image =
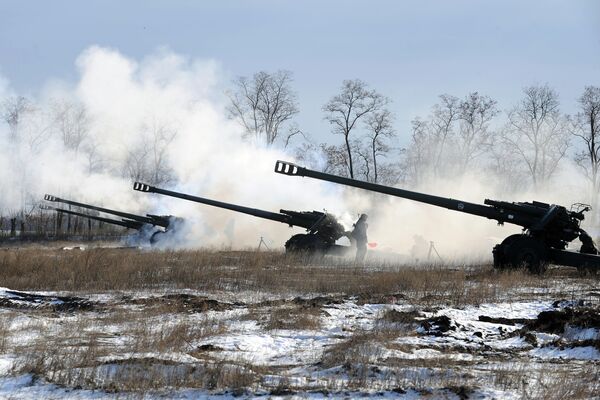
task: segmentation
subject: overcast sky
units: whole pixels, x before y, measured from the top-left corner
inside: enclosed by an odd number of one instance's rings
[[[471,0],[457,1],[241,1],[62,1],[0,0],[0,74],[9,80],[13,90],[34,96],[50,79],[77,80],[75,60],[84,49],[92,45],[113,47],[129,57],[140,59],[163,47],[188,57],[217,60],[223,69],[226,82],[236,76],[249,75],[260,70],[293,70],[300,103],[299,125],[317,138],[329,139],[329,127],[322,119],[321,107],[338,89],[343,79],[360,78],[393,100],[392,110],[398,115],[397,129],[404,138],[409,136],[410,121],[415,115],[426,114],[438,95],[447,92],[461,97],[470,91],[478,91],[496,98],[504,109],[519,99],[522,86],[547,82],[560,93],[564,111],[574,112],[576,99],[586,85],[600,85],[600,1],[475,1]]]

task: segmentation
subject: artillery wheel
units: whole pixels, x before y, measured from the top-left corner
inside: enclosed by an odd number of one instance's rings
[[[150,238],[150,244],[153,246],[165,239],[166,232],[160,230],[153,233]]]
[[[506,261],[514,267],[525,267],[532,273],[537,274],[541,274],[546,271],[547,249],[543,243],[536,239],[531,237],[521,235],[521,237],[515,239],[508,244],[505,248]]]
[[[291,237],[285,244],[285,248],[287,253],[297,254],[304,253],[309,255],[322,256],[324,252],[325,248],[325,243],[321,240],[315,235],[305,234],[296,234]]]
[[[507,250],[513,242],[523,237],[523,234],[516,234],[506,237],[501,243],[494,246],[493,251],[493,264],[494,268],[499,269],[504,269],[512,266],[507,259]]]

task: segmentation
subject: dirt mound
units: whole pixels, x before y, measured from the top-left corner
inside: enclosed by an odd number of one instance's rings
[[[566,325],[583,328],[593,328],[600,329],[600,310],[592,307],[572,308],[569,307],[564,309],[539,312],[537,319],[531,321],[523,328],[529,331],[533,330],[541,332],[560,334],[564,333]]]
[[[452,325],[452,320],[448,316],[442,315],[435,317],[429,318],[421,322],[421,327],[424,331],[425,334],[437,336],[441,336],[442,334],[451,330],[456,330],[456,326]]]
[[[532,321],[531,319],[515,318],[506,318],[500,317],[498,318],[482,315],[478,317],[478,321],[497,324],[508,325],[513,326],[517,324],[526,324]]]
[[[219,351],[221,351],[224,349],[220,347],[212,344],[205,344],[203,345],[198,346],[196,350],[199,352]]]
[[[291,300],[287,299],[268,300],[253,304],[254,307],[278,307],[292,304],[301,308],[321,308],[325,306],[339,304],[343,303],[344,301],[342,297],[326,296],[318,296],[313,298],[309,298],[297,297]]]
[[[416,322],[418,318],[423,317],[421,313],[415,310],[411,311],[399,311],[393,309],[386,311],[383,315],[381,319],[384,321],[394,323],[403,323],[407,324]]]
[[[178,312],[197,313],[211,311],[222,311],[231,310],[234,306],[234,304],[226,303],[211,299],[205,296],[200,296],[180,293],[178,294],[170,294],[158,297],[143,298],[131,300],[130,302],[136,304],[153,307],[165,307],[170,309],[174,312]]]
[[[176,366],[180,364],[180,362],[166,359],[162,359],[150,356],[145,357],[135,357],[119,359],[105,361],[101,364],[108,365],[137,365],[144,366],[155,365]]]
[[[306,298],[296,297],[291,302],[304,308],[320,308],[324,306],[332,305],[336,304],[340,304],[344,301],[333,297],[327,296],[320,296],[312,298]]]
[[[396,304],[401,300],[406,299],[406,296],[400,293],[393,293],[391,294],[363,294],[358,296],[356,303],[357,305],[372,304]]]
[[[0,307],[16,309],[25,309],[46,310],[56,312],[89,311],[95,309],[95,304],[87,299],[70,296],[58,296],[42,295],[25,292],[6,290],[0,298]]]

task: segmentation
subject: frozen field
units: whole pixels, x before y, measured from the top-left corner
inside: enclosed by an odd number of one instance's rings
[[[291,260],[277,253],[163,252],[154,254],[133,249],[70,251],[49,250],[3,251],[1,260],[0,319],[0,398],[180,398],[253,396],[315,398],[374,396],[378,397],[463,399],[468,398],[591,398],[600,394],[600,290],[597,276],[582,276],[574,270],[554,268],[544,278],[517,272],[498,273],[486,265],[456,268],[377,265],[356,268],[337,261],[329,264]]]

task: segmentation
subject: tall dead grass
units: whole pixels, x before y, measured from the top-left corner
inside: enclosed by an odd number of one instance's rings
[[[190,251],[149,251],[134,249],[119,249],[100,248],[79,251],[24,249],[0,251],[0,280],[3,286],[18,290],[48,290],[81,292],[119,290],[150,290],[160,288],[237,292],[248,291],[282,294],[342,294],[360,297],[364,301],[385,301],[382,296],[408,298],[415,303],[427,306],[475,304],[506,298],[514,290],[525,287],[535,287],[542,290],[564,278],[580,279],[575,271],[552,270],[546,277],[533,276],[522,271],[499,272],[488,266],[450,269],[442,266],[419,267],[395,266],[356,267],[349,262],[326,258],[317,262],[289,256],[276,252],[225,252],[204,250]]]
[[[63,386],[119,392],[144,393],[155,390],[189,388],[222,391],[228,390],[241,393],[254,385],[259,379],[252,366],[244,362],[223,362],[194,351],[196,345],[203,338],[224,333],[225,329],[221,322],[207,318],[196,318],[186,314],[170,322],[164,320],[165,316],[149,315],[142,310],[136,311],[114,309],[107,313],[80,315],[54,322],[51,318],[41,319],[39,314],[23,327],[34,340],[14,344],[10,351],[17,356],[12,374],[30,374],[44,379],[48,382]],[[119,329],[111,334],[113,324],[120,324]]]
[[[8,347],[8,343],[10,335],[10,317],[4,315],[0,315],[0,354],[4,353]]]

